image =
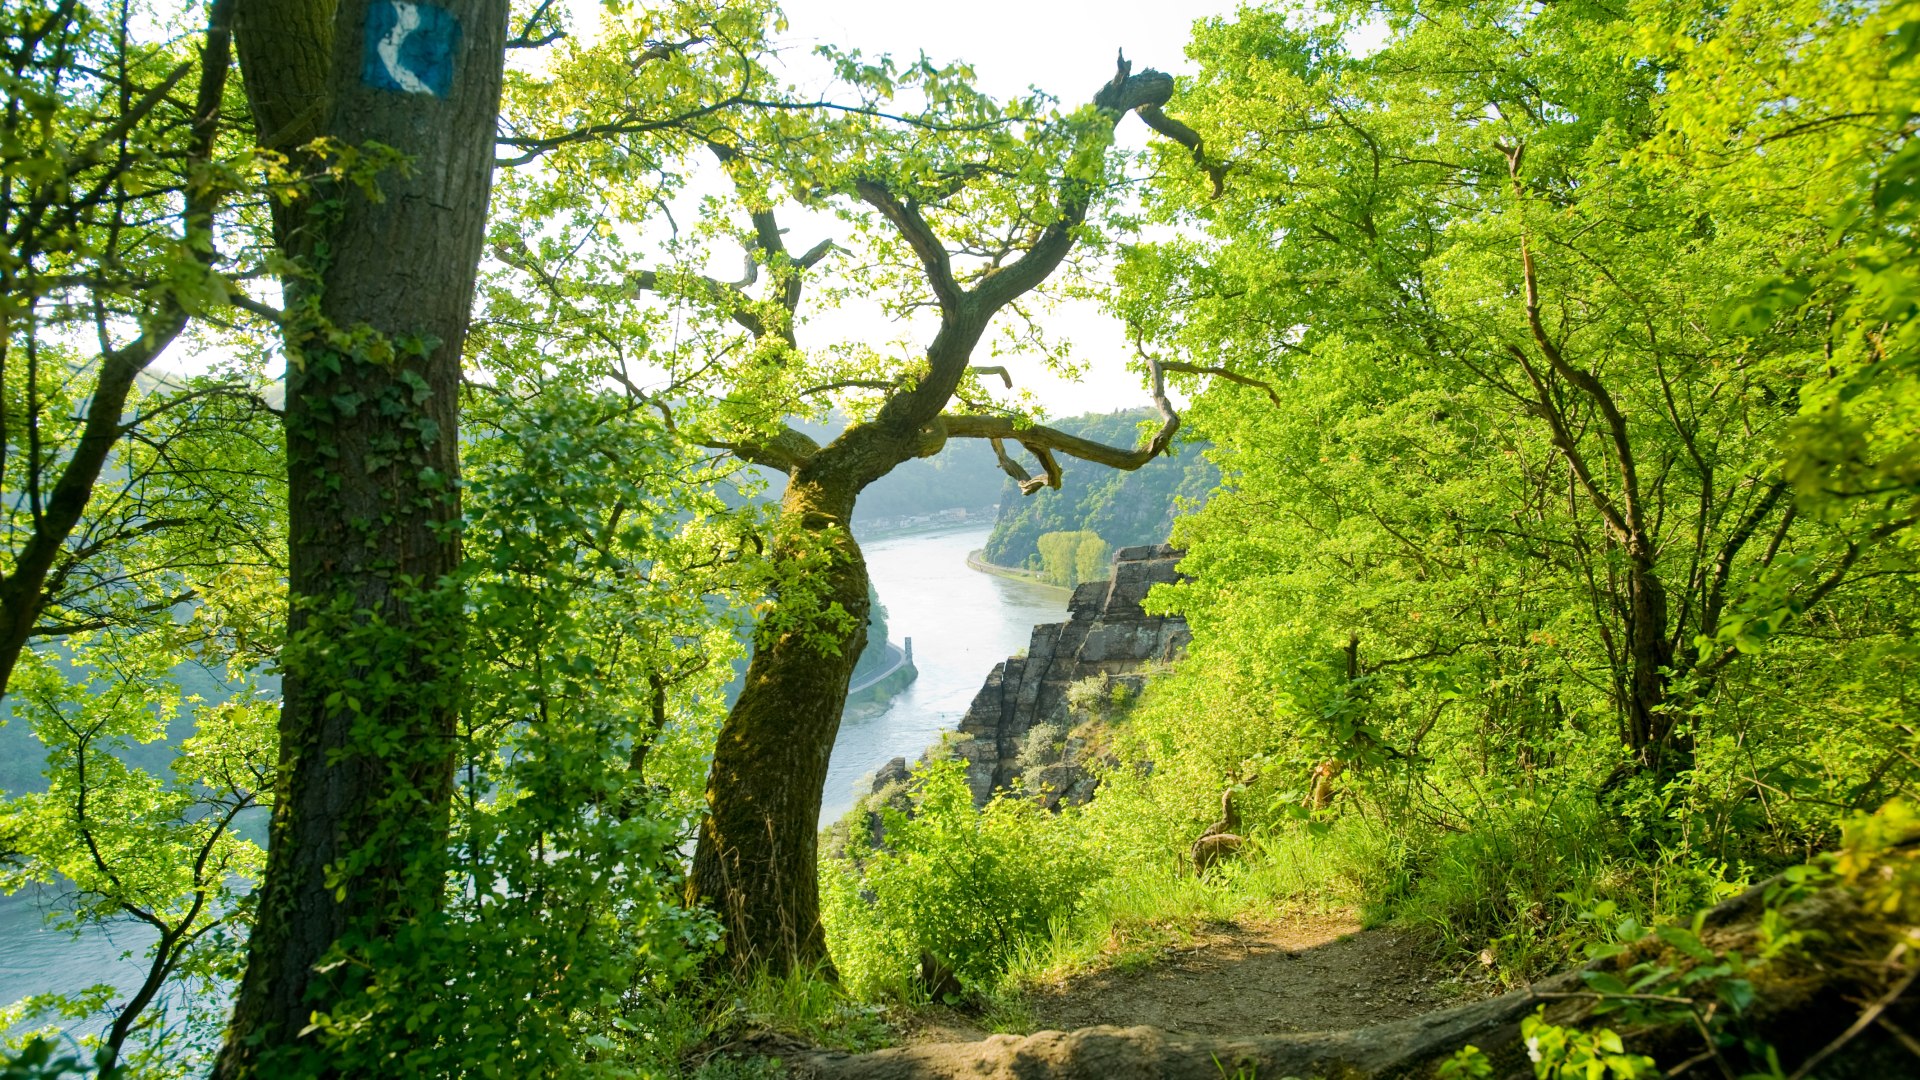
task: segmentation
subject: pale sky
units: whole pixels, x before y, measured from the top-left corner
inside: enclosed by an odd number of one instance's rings
[[[983,89],[1000,97],[1019,93],[1031,85],[1050,92],[1070,106],[1088,98],[1113,75],[1116,50],[1123,50],[1137,68],[1152,67],[1178,74],[1192,73],[1184,51],[1191,23],[1198,18],[1231,13],[1237,5],[1227,0],[1164,0],[1152,4],[1138,0],[964,0],[958,3],[933,3],[926,0],[784,0],[789,25],[788,41],[806,46],[822,42],[910,59],[923,50],[935,61],[964,60],[972,64]]]
[[[784,39],[793,45],[797,65],[814,44],[825,42],[875,55],[886,52],[908,61],[924,51],[935,62],[963,60],[973,67],[982,89],[1001,98],[1023,93],[1030,85],[1053,94],[1069,109],[1089,98],[1114,75],[1116,54],[1122,50],[1137,70],[1151,67],[1181,75],[1194,72],[1184,50],[1193,20],[1232,13],[1238,5],[1230,0],[1165,0],[1156,4],[1130,0],[964,0],[960,3],[932,3],[925,0],[783,0],[790,28]],[[1078,381],[1066,381],[1017,358],[1001,358],[1012,369],[1018,389],[1030,391],[1056,416],[1151,405],[1140,378],[1124,368],[1131,351],[1121,326],[1090,303],[1057,309],[1045,317],[1050,329],[1069,339],[1086,372]],[[1122,144],[1138,147],[1149,137],[1144,126],[1130,117],[1121,127]]]
[[[803,85],[818,83],[822,69],[809,55],[816,44],[827,43],[909,61],[924,51],[935,62],[962,60],[973,66],[981,89],[1001,98],[1021,94],[1031,85],[1055,95],[1069,109],[1086,100],[1113,76],[1117,51],[1123,50],[1136,71],[1149,67],[1184,75],[1194,70],[1183,51],[1194,19],[1233,12],[1233,0],[1106,0],[968,0],[954,5],[914,0],[784,0],[789,29],[782,40],[790,80]],[[1140,376],[1125,370],[1130,349],[1121,326],[1088,301],[1036,313],[1053,337],[1071,341],[1073,359],[1085,367],[1078,380],[1063,379],[1018,356],[989,357],[983,342],[979,363],[1009,366],[1019,392],[1032,394],[1053,417],[1151,405]],[[848,339],[912,349],[927,336],[926,328],[889,323],[874,310],[853,305],[818,316],[802,329],[803,347]],[[215,344],[198,350],[174,349],[161,362],[162,368],[179,373],[204,372],[228,352]],[[577,37],[592,39],[600,0],[565,0],[573,15]],[[811,246],[818,230],[835,226],[790,213],[783,222],[793,229],[796,247]],[[1141,147],[1150,136],[1143,124],[1129,116],[1118,131],[1123,146]],[[738,268],[739,252],[714,252],[715,264],[727,276]]]
[[[1193,72],[1183,51],[1194,19],[1233,12],[1232,0],[1180,0],[1151,4],[1128,0],[1098,4],[1077,0],[976,0],[952,6],[906,0],[784,0],[789,31],[780,38],[786,80],[831,98],[830,72],[811,55],[815,45],[829,43],[874,57],[885,53],[909,62],[924,51],[934,62],[965,61],[973,67],[981,89],[1003,99],[1036,87],[1056,96],[1068,110],[1089,98],[1114,75],[1117,51],[1123,50],[1136,71],[1151,67],[1181,75]],[[1053,339],[1071,343],[1070,358],[1084,370],[1077,380],[1058,377],[1033,358],[989,355],[984,341],[977,362],[1009,367],[1018,393],[1034,397],[1051,416],[1151,406],[1142,377],[1125,369],[1131,351],[1122,326],[1091,302],[1076,302],[1033,312]],[[857,341],[889,353],[917,353],[931,333],[931,325],[890,323],[873,305],[850,301],[833,311],[802,310],[801,346],[817,348],[836,342]],[[780,215],[795,250],[844,231],[837,221],[787,208]],[[577,38],[591,40],[600,0],[568,0]],[[739,251],[713,251],[709,272],[726,278],[738,271]],[[1122,146],[1144,146],[1150,134],[1142,123],[1129,117],[1118,130]],[[697,181],[674,209],[692,211],[704,185]]]

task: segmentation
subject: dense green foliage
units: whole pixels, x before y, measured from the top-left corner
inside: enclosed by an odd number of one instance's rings
[[[1166,542],[1176,516],[1203,502],[1218,482],[1219,474],[1200,447],[1188,442],[1179,447],[1175,458],[1154,461],[1135,471],[1121,471],[1090,463],[1075,464],[1070,483],[1024,496],[1009,482],[1000,498],[1000,514],[984,551],[987,561],[1003,566],[1038,570],[1040,563],[1039,539],[1045,533],[1081,530],[1095,532],[1113,549]],[[1126,443],[1143,423],[1151,423],[1150,414],[1138,410],[1065,418],[1054,425],[1064,432],[1107,443]]]
[[[335,995],[282,1064],[290,1074],[566,1076],[671,1073],[741,1012],[799,1014],[809,1036],[866,1046],[874,1025],[845,1001],[1010,994],[1025,981],[1155,947],[1181,921],[1335,904],[1418,930],[1442,960],[1512,983],[1629,939],[1842,841],[1907,828],[1920,786],[1915,560],[1920,553],[1920,20],[1910,4],[1745,0],[1729,4],[1336,3],[1251,9],[1197,24],[1174,108],[1205,142],[1157,148],[1147,174],[1113,148],[1112,116],[978,94],[967,68],[821,51],[841,99],[828,108],[775,78],[777,9],[689,0],[617,13],[588,45],[548,5],[521,5],[520,37],[548,51],[508,75],[494,209],[461,392],[459,570],[397,587],[432,636],[342,600],[287,634],[287,450],[266,379],[284,315],[249,289],[271,274],[303,287],[266,239],[271,211],[323,190],[369,192],[408,167],[390,147],[313,144],[263,151],[199,8],[13,3],[0,20],[0,409],[4,628],[0,894],[46,889],[53,925],[83,934],[132,919],[153,932],[138,985],[34,996],[0,1011],[20,1071],[51,1059],[37,1032],[89,1027],[69,1068],[155,1078],[197,1071],[216,1044],[259,906],[260,822],[286,788],[276,672],[301,669],[386,785],[382,817],[331,868],[327,888],[409,889],[428,899],[391,924],[355,923],[325,956]],[[842,989],[800,969],[712,982],[727,914],[688,901],[686,851],[718,808],[713,765],[739,660],[796,643],[837,661],[865,618],[870,672],[888,631],[882,597],[837,586],[852,523],[988,503],[1003,496],[986,557],[1069,586],[1105,575],[1112,549],[1172,539],[1188,578],[1147,600],[1192,626],[1189,656],[1131,701],[1078,684],[1074,706],[1099,713],[1099,797],[1056,815],[1014,792],[973,807],[962,763],[936,760],[822,867],[826,938]],[[1022,444],[1052,474],[1060,436],[1132,446],[1162,418],[1132,411],[1032,427],[962,355],[934,421],[895,425],[934,364],[916,348],[801,340],[808,305],[872,296],[902,321],[992,285],[1076,213],[1067,246],[1112,260],[1111,311],[1191,395],[1179,456],[1129,471],[1076,462],[1029,497],[1001,477],[1003,443]],[[1542,1071],[1649,1069],[1613,1032],[1534,1024]],[[453,715],[450,791],[399,773],[448,747],[402,746],[380,710],[398,700]],[[429,437],[407,416],[426,389],[395,382],[381,399],[332,398],[337,413],[393,413],[392,461]],[[1245,840],[1234,858],[1196,872],[1190,848],[1227,793]],[[371,369],[430,346],[332,326],[321,336]],[[145,374],[175,339],[231,351],[212,377]],[[796,477],[792,508],[739,497],[749,461]],[[391,880],[353,877],[400,834],[433,842]],[[1050,764],[1085,732],[1043,723],[1022,762]],[[1752,957],[1707,967],[1731,1013]],[[886,445],[869,460],[826,453],[847,430]],[[1026,324],[993,344],[1061,362]],[[789,250],[775,207],[824,240]],[[431,662],[403,680],[382,659],[412,650]],[[746,248],[741,281],[705,272]]]
[[[1046,532],[1038,538],[1039,572],[1045,580],[1059,586],[1071,588],[1085,581],[1102,579],[1107,576],[1112,549],[1098,533],[1088,530]]]
[[[1169,350],[1228,360],[1239,382],[1203,379],[1188,419],[1225,478],[1207,506],[1175,527],[1189,580],[1149,601],[1191,620],[1191,655],[1139,705],[1116,744],[1121,759],[1082,821],[1054,827],[1121,854],[1081,919],[1052,929],[1051,956],[1068,963],[1128,917],[1107,889],[1201,911],[1268,898],[1346,902],[1424,930],[1452,956],[1518,979],[1564,960],[1595,934],[1594,910],[1669,920],[1838,841],[1842,822],[1914,791],[1913,428],[1911,186],[1916,24],[1878,6],[1740,5],[1729,11],[1569,6],[1338,7],[1318,23],[1295,12],[1251,12],[1196,28],[1201,74],[1187,93],[1211,152],[1232,164],[1223,195],[1177,159],[1164,213],[1190,231],[1128,252],[1120,311]],[[1205,901],[1168,876],[1233,787],[1251,843]],[[1377,13],[1391,30],[1378,52],[1349,53],[1347,31]]]
[[[1230,481],[1179,533],[1195,582],[1158,602],[1183,609],[1196,629],[1193,656],[1166,693],[1217,720],[1208,756],[1217,777],[1256,759],[1281,787],[1303,786],[1310,767],[1327,760],[1349,765],[1350,796],[1404,822],[1409,834],[1460,827],[1511,801],[1601,800],[1608,834],[1622,852],[1661,851],[1733,881],[1831,842],[1837,814],[1872,808],[1911,783],[1899,718],[1911,700],[1914,670],[1902,655],[1914,599],[1899,546],[1882,542],[1907,511],[1898,508],[1870,526],[1819,509],[1827,497],[1803,472],[1816,452],[1799,440],[1823,407],[1830,355],[1850,334],[1841,296],[1770,321],[1737,315],[1776,267],[1856,242],[1834,231],[1825,207],[1860,178],[1834,154],[1894,145],[1861,137],[1882,120],[1834,121],[1848,108],[1891,109],[1908,77],[1888,75],[1896,50],[1880,14],[1835,15],[1834,38],[1879,40],[1879,52],[1861,47],[1849,94],[1870,83],[1886,106],[1808,92],[1781,139],[1721,103],[1722,132],[1700,130],[1703,87],[1760,26],[1785,27],[1785,9],[1729,14],[1724,31],[1681,13],[1561,5],[1524,17],[1463,7],[1444,16],[1388,12],[1395,33],[1385,49],[1349,56],[1338,42],[1345,22],[1301,28],[1276,14],[1208,27],[1195,40],[1212,61],[1192,93],[1207,114],[1210,145],[1245,164],[1217,203],[1201,194],[1189,205],[1211,238],[1137,249],[1128,276],[1143,299],[1177,289],[1195,299],[1156,332],[1193,352],[1231,356],[1279,393],[1278,408],[1259,394],[1220,384],[1196,401],[1193,421],[1213,442]],[[1739,168],[1697,168],[1696,157],[1768,145],[1765,186]],[[1904,115],[1885,115],[1883,138],[1904,139]],[[1817,71],[1830,61],[1800,58],[1789,72]],[[1285,169],[1269,164],[1265,147],[1285,146]]]

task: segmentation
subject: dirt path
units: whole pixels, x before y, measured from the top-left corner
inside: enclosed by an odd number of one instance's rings
[[[1071,1031],[1105,1025],[1124,1027],[1146,1025],[1168,1032],[1238,1036],[1351,1030],[1440,1010],[1486,994],[1465,990],[1418,950],[1409,934],[1389,929],[1364,930],[1352,915],[1334,914],[1215,924],[1147,964],[1074,976],[1034,988],[1027,997],[1030,1021],[1019,1026],[1028,1031]],[[902,1045],[968,1042],[988,1037],[974,1016],[936,1007],[909,1019],[900,1032]]]
[[[1363,930],[1351,916],[1301,916],[1278,921],[1217,924],[1190,944],[1141,969],[1100,972],[1041,989],[1030,997],[1037,1028],[1067,1031],[1099,1025],[1149,1025],[1163,1030],[1204,1034],[1279,1034],[1353,1029],[1420,1014],[1462,1002],[1458,988],[1441,988],[1445,975],[1415,949],[1409,935],[1393,930]]]
[[[1249,1073],[1257,1062],[1259,1075],[1372,1075],[1375,1063],[1396,1061],[1426,1042],[1502,1038],[1533,1001],[1522,994],[1484,1001],[1490,987],[1464,988],[1417,949],[1411,935],[1396,930],[1365,930],[1348,914],[1212,924],[1148,962],[1066,978],[1029,991],[1020,1034],[988,1035],[975,1016],[943,1008],[921,1010],[905,1022],[896,1048],[862,1055],[819,1053],[804,1057],[794,1076],[843,1080],[1022,1080],[1047,1076],[1067,1080],[1206,1080]]]

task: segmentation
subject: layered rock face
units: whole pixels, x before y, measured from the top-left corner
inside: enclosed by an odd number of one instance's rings
[[[1177,563],[1184,553],[1168,545],[1126,547],[1116,552],[1110,580],[1082,583],[1071,597],[1069,622],[1036,626],[1025,657],[1011,657],[994,668],[958,727],[969,739],[956,745],[956,754],[968,761],[967,779],[976,803],[984,805],[994,790],[1012,786],[1021,773],[1020,753],[1032,728],[1047,723],[1070,729],[1068,688],[1094,678],[1108,695],[1117,687],[1137,696],[1150,668],[1176,660],[1192,637],[1181,616],[1149,616],[1140,605],[1153,585],[1178,581]],[[1091,796],[1094,780],[1075,764],[1078,748],[1069,739],[1064,758],[1026,779],[1052,788],[1049,802],[1083,802]]]

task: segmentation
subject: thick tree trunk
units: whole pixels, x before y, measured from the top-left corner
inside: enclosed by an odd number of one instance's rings
[[[730,953],[736,970],[765,965],[779,971],[828,963],[818,904],[816,835],[827,769],[854,665],[866,644],[868,577],[864,559],[847,526],[857,489],[845,480],[819,481],[802,470],[790,484],[782,506],[783,531],[772,553],[784,571],[805,570],[801,593],[776,597],[776,610],[763,620],[743,690],[722,731],[708,779],[708,815],[700,832],[689,890],[691,900],[714,907],[727,928]],[[836,602],[852,623],[825,633],[818,619]]]
[[[379,966],[329,961],[375,958],[401,927],[432,917],[442,889],[459,665],[460,602],[445,579],[458,563],[457,403],[460,363],[486,221],[507,15],[505,0],[445,0],[445,7],[380,0],[343,0],[332,14],[330,44],[304,33],[330,5],[303,0],[251,3],[239,29],[240,51],[263,142],[298,146],[315,111],[325,119],[314,130],[350,147],[379,142],[408,156],[410,167],[379,172],[377,200],[348,183],[317,192],[276,217],[278,240],[303,271],[287,283],[290,605],[281,725],[281,772],[266,872],[236,1008],[216,1076],[329,1075],[337,1071],[308,1030],[316,1013],[334,1013]]]

